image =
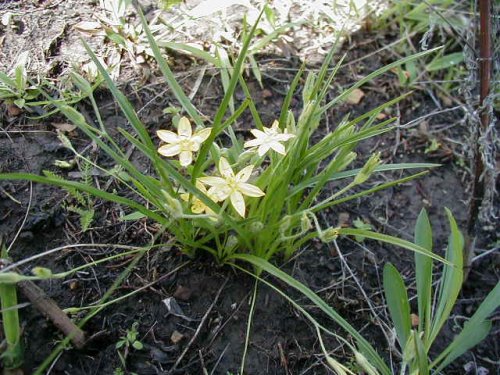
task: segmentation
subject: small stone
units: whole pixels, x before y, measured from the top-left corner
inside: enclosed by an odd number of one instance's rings
[[[262,96],[264,99],[269,98],[273,96],[272,92],[268,89],[264,89],[262,92]]]
[[[9,104],[7,107],[7,111],[9,116],[12,117],[16,117],[20,115],[23,111],[23,110],[16,105],[14,104]]]
[[[191,289],[181,285],[178,285],[173,295],[173,297],[177,299],[182,301],[186,301],[189,300],[192,294],[192,290]]]
[[[178,344],[184,337],[184,335],[176,330],[172,333],[172,334],[170,338],[172,343],[174,344]]]
[[[362,90],[357,88],[358,89],[355,89],[347,96],[346,101],[350,104],[359,104],[362,99],[365,95],[365,94]]]
[[[411,321],[412,328],[413,327],[417,327],[419,324],[419,319],[418,315],[417,315],[413,313],[410,315]]]
[[[341,212],[340,214],[339,212],[338,222],[338,226],[341,227],[349,227],[350,225],[350,217],[349,213],[345,212]]]

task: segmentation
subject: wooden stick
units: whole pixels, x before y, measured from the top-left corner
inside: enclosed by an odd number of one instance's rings
[[[47,296],[44,291],[31,281],[24,281],[17,283],[19,290],[29,299],[33,306],[37,308],[45,317],[52,321],[55,326],[67,336],[68,336],[75,347],[79,349],[83,348],[85,341],[85,336],[83,331],[78,327],[74,323],[66,314],[65,312],[61,310],[54,300]]]

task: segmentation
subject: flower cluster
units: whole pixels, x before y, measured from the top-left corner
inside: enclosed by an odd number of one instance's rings
[[[210,199],[216,203],[225,201],[229,199],[230,204],[241,217],[245,218],[246,208],[244,196],[253,197],[261,197],[266,194],[258,187],[247,182],[250,178],[255,166],[251,165],[247,166],[235,173],[227,160],[222,156],[217,164],[219,176],[208,176],[197,178],[195,186]],[[166,144],[159,147],[158,152],[162,155],[168,157],[179,156],[180,165],[187,168],[193,161],[193,153],[199,151],[201,144],[207,140],[211,133],[212,128],[205,128],[193,133],[191,123],[185,116],[179,120],[177,134],[168,130],[161,130],[157,131],[158,138]],[[274,121],[270,128],[263,127],[263,130],[254,129],[250,131],[256,139],[245,142],[244,147],[256,151],[260,157],[264,156],[269,150],[273,150],[282,155],[286,154],[285,147],[282,143],[287,141],[296,136],[280,131],[278,121]],[[196,197],[191,197],[188,193],[183,193],[180,198],[191,203],[191,211],[196,214],[215,215],[212,209]]]

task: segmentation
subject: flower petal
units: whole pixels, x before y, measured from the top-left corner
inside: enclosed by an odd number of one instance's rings
[[[190,138],[192,135],[192,128],[190,122],[187,117],[183,117],[179,120],[178,127],[178,135],[183,137]]]
[[[286,154],[285,147],[284,145],[276,141],[274,141],[269,143],[269,147],[271,148],[278,153],[282,155],[284,155]]]
[[[265,144],[261,144],[258,149],[258,155],[261,156],[261,157],[265,155],[270,148],[270,147],[269,143],[263,143]]]
[[[191,151],[181,151],[179,157],[180,162],[181,166],[185,167],[191,164],[193,159],[193,156]]]
[[[192,205],[191,207],[191,211],[196,214],[200,214],[204,212],[205,211],[207,207],[201,200],[197,199],[196,199]]]
[[[208,191],[207,195],[213,200],[216,202],[225,201],[223,200],[227,199],[231,192],[231,190],[227,185],[225,186],[217,186],[211,187]]]
[[[202,181],[201,182],[199,177],[196,181],[195,185],[197,189],[204,193],[205,195],[207,192],[207,190],[205,186]]]
[[[236,180],[240,182],[246,182],[250,177],[254,167],[253,165],[250,165],[244,168],[236,174]]]
[[[256,139],[251,140],[244,143],[244,148],[253,147],[259,146],[260,145],[265,142],[263,139],[256,138]]]
[[[173,144],[178,142],[180,140],[179,139],[178,135],[171,131],[165,130],[158,130],[157,132],[157,136],[164,142]]]
[[[219,161],[218,167],[220,174],[224,177],[234,177],[234,173],[228,161],[223,157],[221,157]]]
[[[158,149],[158,153],[159,153],[164,156],[169,157],[174,156],[180,153],[181,152],[181,148],[179,144],[171,144],[162,146]]]
[[[272,125],[271,128],[272,129],[278,130],[279,126],[279,122],[278,120],[274,120]]]
[[[265,195],[265,194],[261,189],[254,185],[246,183],[242,183],[238,184],[238,190],[242,193],[248,196],[253,197],[260,197]]]
[[[290,139],[295,137],[295,135],[293,134],[284,133],[282,134],[275,134],[277,135],[273,136],[273,140],[283,142],[283,141],[287,141]]]
[[[220,177],[208,176],[206,177],[202,177],[198,178],[199,181],[210,186],[214,186],[216,187],[223,186],[227,186],[227,184],[226,180]]]
[[[236,191],[230,195],[230,200],[232,205],[241,217],[245,217],[245,202],[243,196],[240,192]]]
[[[188,202],[190,198],[190,194],[188,193],[181,193],[180,196],[181,199],[187,202],[187,200]]]
[[[266,138],[267,136],[268,135],[264,132],[257,129],[252,129],[250,132],[257,138]]]
[[[210,135],[211,134],[212,128],[205,128],[195,132],[195,133],[192,139],[195,142],[199,144],[203,143]]]

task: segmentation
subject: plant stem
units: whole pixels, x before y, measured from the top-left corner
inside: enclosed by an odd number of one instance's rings
[[[6,369],[14,369],[20,367],[23,362],[23,351],[21,343],[21,337],[19,315],[17,305],[17,293],[15,284],[0,284],[0,297],[1,303],[3,328],[7,345],[6,351],[2,354],[3,364]]]
[[[480,121],[473,130],[473,171],[472,194],[469,207],[467,226],[467,235],[468,239],[465,251],[465,275],[464,280],[466,279],[470,268],[470,263],[474,250],[474,238],[476,235],[479,210],[484,196],[484,179],[481,178],[484,171],[484,163],[482,158],[479,139],[481,134],[488,129],[489,121],[489,116],[485,101],[490,91],[490,85],[492,66],[491,27],[491,0],[478,0],[480,17],[480,29],[479,36],[480,52],[479,65],[480,97],[479,107],[481,112]]]

